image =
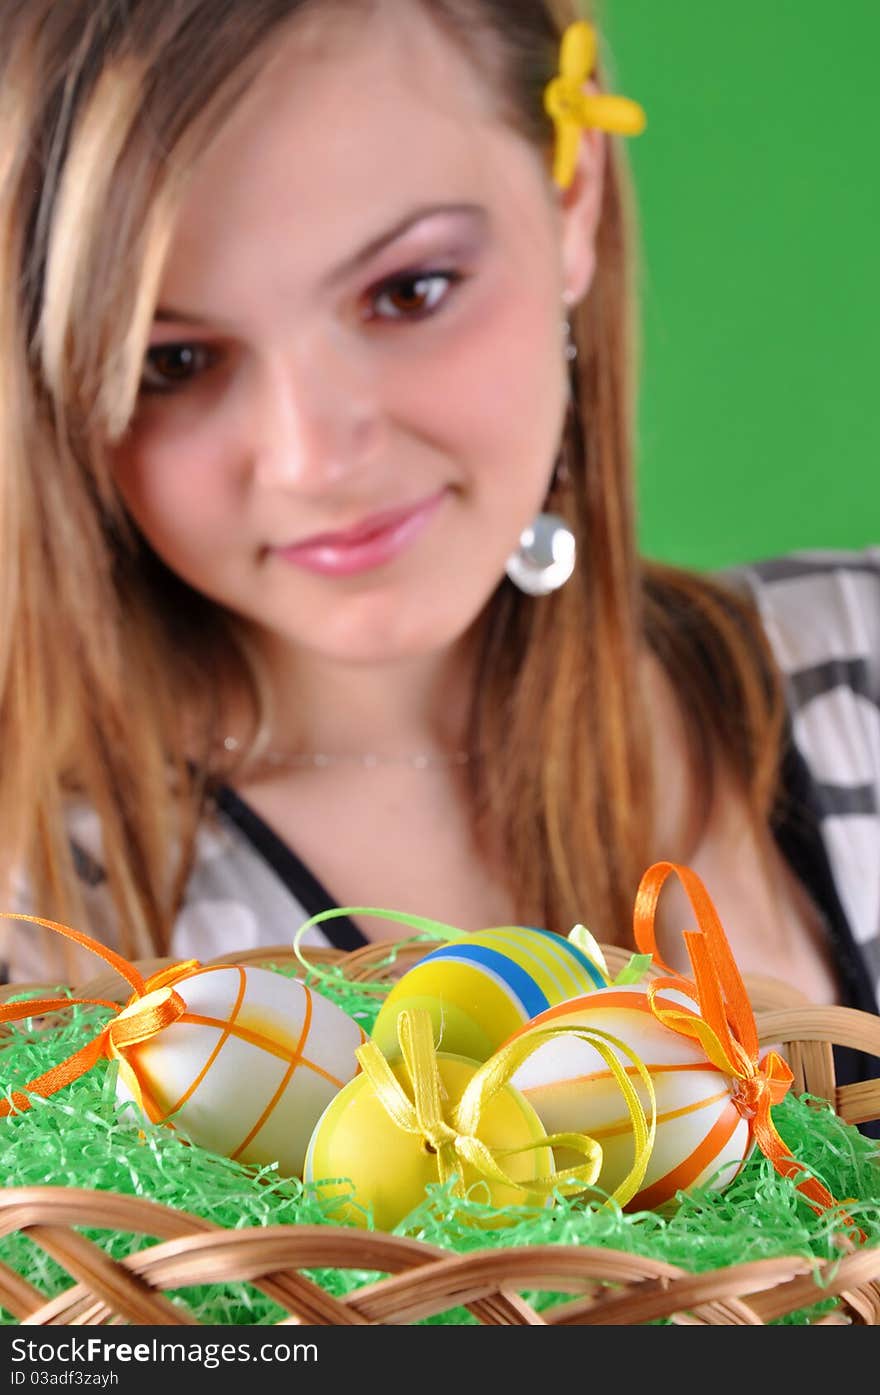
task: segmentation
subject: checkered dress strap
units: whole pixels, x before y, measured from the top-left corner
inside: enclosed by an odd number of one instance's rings
[[[808,773],[810,800],[839,898],[874,999],[880,1010],[880,546],[858,551],[805,551],[728,570],[721,576],[752,594],[785,679],[794,747]]]

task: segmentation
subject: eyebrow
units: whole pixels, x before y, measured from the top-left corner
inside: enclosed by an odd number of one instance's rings
[[[488,223],[488,212],[482,205],[466,203],[420,206],[406,215],[391,227],[374,238],[324,276],[321,281],[321,289],[331,289],[354,274],[387,247],[404,236],[420,223],[428,219],[443,216],[468,216],[478,220],[483,224]],[[183,322],[201,325],[208,324],[207,318],[193,314],[183,309],[169,306],[164,306],[157,309],[153,317],[155,322]]]

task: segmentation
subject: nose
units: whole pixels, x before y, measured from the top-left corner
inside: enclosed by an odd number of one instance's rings
[[[255,478],[262,486],[296,491],[304,496],[323,494],[364,471],[379,454],[383,432],[383,418],[374,370],[368,363],[364,345],[348,345],[329,331],[312,335],[264,360],[255,410],[256,421],[253,442]]]

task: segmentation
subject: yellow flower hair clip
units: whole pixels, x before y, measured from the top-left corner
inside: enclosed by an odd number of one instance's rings
[[[597,39],[595,29],[584,20],[570,24],[562,38],[559,75],[552,80],[545,90],[545,110],[555,123],[557,142],[553,178],[562,189],[568,188],[574,179],[582,132],[586,128],[596,128],[610,133],[630,136],[640,134],[646,126],[646,114],[639,104],[624,97],[604,94],[590,95],[582,90],[594,70],[597,54]]]

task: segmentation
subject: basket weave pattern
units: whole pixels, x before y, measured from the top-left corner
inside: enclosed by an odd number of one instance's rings
[[[63,1187],[11,1187],[0,1194],[0,1236],[24,1233],[70,1275],[70,1286],[51,1300],[7,1266],[0,1264],[0,1305],[23,1325],[199,1325],[180,1290],[204,1284],[247,1283],[273,1301],[286,1314],[278,1324],[354,1325],[410,1324],[462,1308],[483,1325],[634,1325],[666,1319],[681,1325],[761,1325],[831,1299],[832,1306],[815,1325],[880,1325],[880,1246],[844,1249],[832,1265],[794,1254],[693,1274],[665,1262],[607,1248],[558,1245],[514,1246],[459,1255],[421,1241],[327,1225],[280,1225],[227,1230],[203,1219],[143,1198]],[[880,1018],[851,1009],[813,1006],[793,990],[773,980],[747,979],[762,1045],[779,1044],[795,1073],[794,1090],[827,1098],[840,1118],[852,1124],[880,1118],[880,1080],[841,1087],[835,1081],[832,1045],[850,1046],[880,1057]],[[353,953],[309,949],[310,962],[337,964],[353,982],[380,981],[390,945],[374,944]],[[330,1269],[377,1272],[385,1276],[339,1299],[308,1277],[309,1270]],[[139,1253],[114,1261],[81,1228],[134,1233],[158,1241]],[[82,993],[125,1001],[130,989],[109,973],[79,988]],[[282,965],[293,958],[287,946],[210,961]],[[428,951],[423,945],[401,950],[394,975]],[[613,947],[603,947],[612,974],[629,956]],[[537,1310],[523,1294],[554,1294],[554,1305]],[[140,964],[149,973],[166,961]]]

